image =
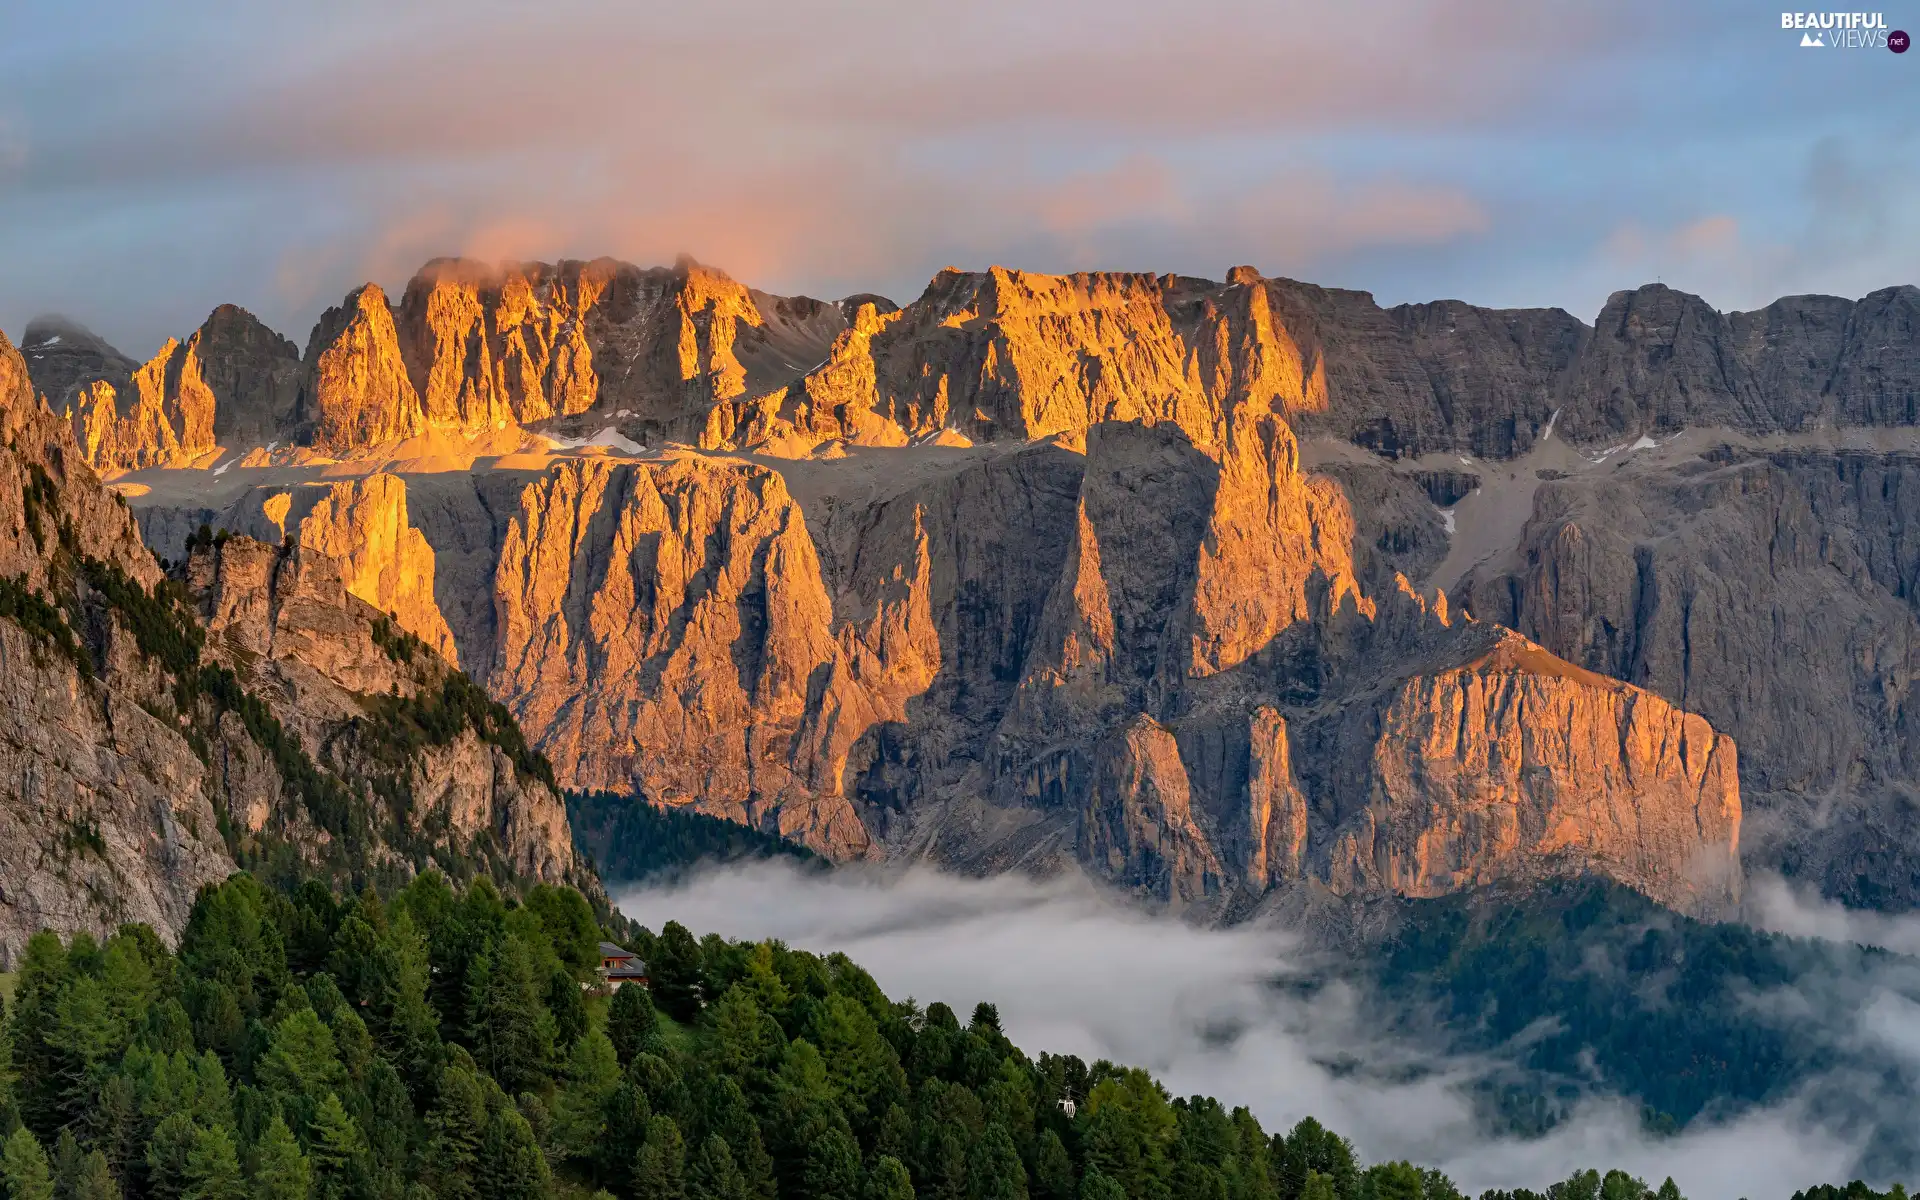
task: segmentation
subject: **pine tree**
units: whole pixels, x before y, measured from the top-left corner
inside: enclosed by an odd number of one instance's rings
[[[550,972],[546,988],[545,1003],[554,1020],[555,1050],[563,1056],[588,1029],[589,1021],[580,986],[566,969],[556,967]]]
[[[564,1072],[565,1086],[558,1091],[554,1101],[551,1143],[552,1154],[559,1159],[584,1157],[590,1154],[604,1127],[604,1112],[608,1096],[621,1080],[619,1065],[613,1045],[604,1032],[595,1029],[577,1040],[571,1049]]]
[[[608,1094],[604,1112],[604,1132],[600,1141],[599,1168],[600,1177],[607,1182],[621,1181],[632,1168],[647,1137],[653,1113],[643,1089],[631,1081],[624,1080]]]
[[[182,1192],[182,1200],[245,1200],[246,1195],[237,1154],[231,1138],[225,1129],[215,1127],[198,1130],[186,1164],[186,1185]]]
[[[1089,1170],[1082,1179],[1077,1200],[1128,1200],[1127,1194],[1120,1184],[1096,1170]]]
[[[915,1193],[908,1170],[899,1159],[891,1155],[881,1155],[876,1160],[868,1180],[867,1200],[915,1200]]]
[[[155,1128],[148,1145],[145,1158],[148,1179],[147,1194],[155,1200],[179,1200],[189,1183],[189,1162],[197,1137],[197,1127],[188,1113],[176,1111],[162,1119]]]
[[[17,968],[12,1019],[10,1023],[12,1063],[15,1073],[15,1100],[24,1123],[37,1133],[50,1137],[68,1120],[63,1107],[72,1080],[71,1065],[56,1044],[57,1005],[71,977],[67,950],[57,935],[44,930],[28,940]]]
[[[658,1029],[658,1020],[652,999],[646,988],[629,982],[616,989],[609,1005],[607,1032],[622,1067],[645,1050]]]
[[[1067,1151],[1058,1134],[1050,1128],[1043,1131],[1036,1140],[1034,1153],[1033,1190],[1043,1200],[1073,1200],[1074,1190],[1073,1168]]]
[[[0,1177],[5,1183],[8,1200],[54,1200],[54,1186],[47,1156],[39,1142],[29,1130],[22,1126],[9,1136],[0,1151]]]
[[[1406,1160],[1372,1165],[1361,1175],[1360,1194],[1368,1200],[1424,1200],[1424,1178],[1420,1170]]]
[[[830,1127],[808,1141],[801,1170],[802,1194],[808,1200],[836,1200],[860,1196],[864,1179],[859,1148],[851,1134],[842,1128]]]
[[[538,1200],[546,1194],[550,1183],[550,1171],[530,1124],[517,1110],[502,1105],[489,1120],[481,1155],[480,1195],[486,1200]]]
[[[309,1159],[313,1177],[313,1194],[317,1200],[338,1200],[360,1194],[362,1177],[366,1172],[367,1144],[360,1127],[346,1111],[337,1094],[329,1091],[317,1107],[311,1124]]]
[[[531,957],[523,941],[508,935],[476,959],[468,980],[468,1036],[476,1063],[510,1093],[538,1088],[547,1077],[553,1054],[553,1019],[542,1004],[535,988]]]
[[[686,1191],[684,1139],[678,1125],[670,1116],[656,1115],[649,1122],[645,1141],[635,1158],[631,1183],[634,1200],[686,1200]]]
[[[1664,1181],[1657,1193],[1658,1200],[1684,1200],[1674,1180],[1669,1176]],[[1905,1200],[1904,1188],[1896,1184],[1902,1194],[1897,1200]]]
[[[968,1155],[968,1190],[971,1200],[1028,1200],[1027,1175],[1011,1137],[1002,1125],[996,1123],[988,1125],[982,1136],[977,1140]]]
[[[71,1127],[61,1130],[55,1142],[55,1148],[50,1158],[50,1167],[54,1183],[56,1200],[69,1200],[82,1163],[83,1155]]]
[[[82,1156],[65,1200],[121,1200],[120,1184],[109,1167],[106,1157],[97,1149]]]
[[[1337,1193],[1333,1176],[1309,1169],[1304,1179],[1300,1193],[1300,1200],[1336,1200]]]
[[[695,1155],[689,1168],[687,1193],[690,1200],[752,1200],[752,1194],[745,1176],[740,1170],[724,1139],[716,1134],[706,1138]]]
[[[457,1056],[441,1073],[438,1095],[426,1118],[428,1137],[427,1165],[436,1194],[444,1200],[471,1200],[478,1192],[477,1171],[489,1121],[485,1083]]]
[[[276,1111],[267,1124],[254,1148],[252,1173],[249,1182],[250,1200],[307,1200],[311,1181],[311,1173],[307,1159],[283,1118]]]
[[[703,999],[703,960],[701,948],[686,928],[677,922],[669,921],[665,925],[648,962],[649,980],[659,1007],[676,1020],[688,1024],[700,1013]]]

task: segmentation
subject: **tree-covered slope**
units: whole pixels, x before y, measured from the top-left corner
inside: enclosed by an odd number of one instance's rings
[[[1022,1050],[1004,1037],[993,1005],[981,1003],[964,1024],[946,1004],[892,1000],[848,958],[696,936],[676,923],[629,937],[651,966],[652,992],[626,986],[608,1001],[590,992],[599,940],[624,931],[597,927],[588,901],[569,888],[538,885],[516,902],[481,877],[461,891],[429,871],[391,895],[338,898],[317,881],[279,892],[243,874],[201,893],[176,953],[143,927],[128,926],[109,938],[35,936],[23,958],[0,1057],[0,1178],[8,1200],[429,1200],[532,1200],[597,1193],[639,1200],[1128,1200],[1460,1200],[1446,1176],[1405,1163],[1361,1165],[1345,1141],[1309,1118],[1284,1135],[1268,1134],[1250,1112],[1204,1096],[1172,1097],[1143,1070]],[[1671,1182],[1656,1191],[1618,1171],[1578,1173],[1541,1193],[1502,1193],[1487,1200],[1676,1200]]]
[[[1840,1067],[1869,1080],[1892,1068],[1874,1061],[1844,1036],[1879,990],[1911,986],[1899,969],[1912,963],[1876,949],[1761,932],[1746,925],[1689,920],[1603,879],[1553,881],[1528,889],[1503,889],[1401,905],[1399,925],[1365,968],[1389,1011],[1432,1022],[1457,1049],[1509,1051],[1518,1069],[1487,1091],[1503,1121],[1526,1131],[1552,1123],[1568,1100],[1597,1089],[1638,1099],[1656,1129],[1683,1125],[1701,1114],[1778,1100]]]

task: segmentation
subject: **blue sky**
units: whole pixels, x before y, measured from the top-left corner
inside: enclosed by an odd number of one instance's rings
[[[619,257],[650,264],[688,252],[766,290],[833,296],[872,289],[908,300],[940,266],[1156,270],[1221,277],[1232,264],[1373,292],[1384,303],[1451,297],[1492,305],[1557,305],[1590,320],[1610,291],[1658,278],[1734,309],[1809,290],[1853,295],[1920,277],[1920,53],[1801,49],[1775,8],[1744,2],[1385,1],[1340,4],[1043,0],[944,5],[728,0],[688,4],[417,0],[403,4],[16,0],[0,18],[0,324],[14,338],[36,312],[68,312],[141,357],[224,301],[246,305],[301,344],[319,311],[368,278],[396,290],[426,257],[464,252],[490,258]],[[1883,10],[1889,26],[1920,31],[1920,1]]]

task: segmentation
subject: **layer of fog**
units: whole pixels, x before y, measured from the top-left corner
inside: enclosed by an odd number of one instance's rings
[[[1353,1139],[1367,1161],[1405,1158],[1446,1169],[1464,1189],[1545,1185],[1578,1168],[1619,1166],[1655,1182],[1671,1174],[1692,1200],[1782,1197],[1813,1183],[1845,1181],[1857,1172],[1870,1130],[1835,1128],[1814,1117],[1807,1097],[1719,1120],[1695,1119],[1680,1136],[1656,1137],[1644,1133],[1630,1099],[1588,1100],[1544,1138],[1489,1136],[1477,1124],[1463,1086],[1498,1069],[1500,1061],[1446,1053],[1426,1039],[1382,1036],[1377,1014],[1346,986],[1275,987],[1276,980],[1298,977],[1309,957],[1285,931],[1261,925],[1209,930],[1127,908],[1082,881],[971,880],[929,872],[804,874],[776,864],[704,873],[679,885],[631,889],[617,898],[623,912],[656,930],[667,920],[734,938],[779,938],[799,948],[846,952],[895,997],[950,1003],[964,1020],[977,1000],[997,1003],[1007,1034],[1032,1055],[1043,1050],[1148,1067],[1177,1095],[1201,1093],[1249,1106],[1271,1132],[1310,1114]],[[1850,1006],[1853,1025],[1838,1038],[1920,1062],[1920,1008],[1884,989],[1868,1004]],[[1816,1023],[1830,1018],[1825,999],[1794,994],[1750,997],[1781,1012],[1781,1020]],[[1770,899],[1776,922],[1837,920],[1782,893]],[[1888,1098],[1889,1120],[1908,1121],[1909,1098]]]

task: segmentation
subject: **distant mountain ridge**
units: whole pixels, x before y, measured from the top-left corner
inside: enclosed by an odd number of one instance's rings
[[[1896,799],[1920,774],[1902,731],[1920,661],[1920,544],[1905,535],[1920,366],[1920,290],[1891,288],[1855,302],[1806,296],[1731,316],[1658,285],[1615,295],[1593,328],[1558,310],[1490,311],[1452,302],[1379,309],[1370,297],[1233,270],[1224,282],[1155,275],[942,271],[914,303],[772,297],[692,262],[648,270],[608,261],[490,266],[439,259],[413,278],[395,306],[371,284],[322,318],[298,361],[272,335],[190,339],[188,346],[247,345],[251,356],[200,357],[212,416],[159,386],[131,430],[168,427],[180,449],[88,451],[127,494],[149,543],[166,556],[200,523],[335,548],[350,590],[462,664],[514,713],[567,787],[619,790],[779,832],[834,858],[925,856],[973,871],[1072,864],[1129,888],[1230,915],[1286,894],[1448,893],[1499,878],[1593,868],[1686,912],[1723,912],[1738,901],[1741,854],[1813,876],[1831,893],[1899,907],[1918,898],[1920,827]],[[56,408],[84,374],[29,339],[26,364]],[[101,420],[77,401],[65,411],[80,434]],[[237,432],[204,451],[187,426]]]

